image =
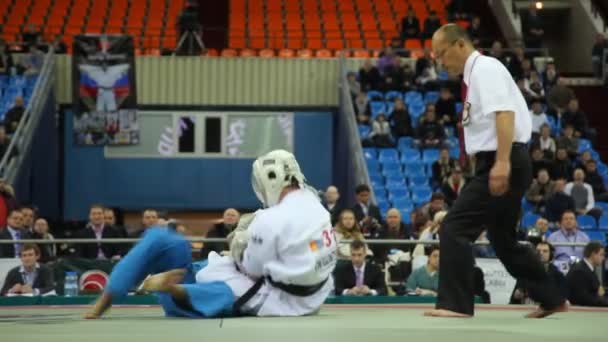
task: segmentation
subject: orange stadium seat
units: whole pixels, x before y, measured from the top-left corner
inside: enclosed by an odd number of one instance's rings
[[[326,48],[335,50],[342,49],[344,48],[344,44],[342,40],[343,39],[328,39],[326,43]]]
[[[237,52],[235,49],[227,48],[222,50],[221,55],[223,57],[235,57],[237,56]]]
[[[335,57],[340,57],[345,56],[343,57],[347,58],[351,56],[351,52],[347,50],[339,50],[335,51]]]
[[[318,49],[322,48],[322,40],[318,38],[308,38],[307,41],[306,47],[309,49]]]
[[[265,58],[271,58],[275,56],[275,54],[274,50],[270,49],[263,49],[259,51],[259,56]]]
[[[318,58],[331,58],[332,56],[332,54],[330,50],[326,49],[321,49],[316,51],[315,56]]]
[[[405,48],[410,49],[420,49],[422,46],[421,41],[418,39],[406,39],[405,44]]]
[[[366,50],[357,50],[353,52],[353,57],[358,58],[369,58],[370,56],[369,52]]]
[[[245,48],[241,50],[239,55],[242,57],[255,57],[256,55],[256,54],[255,50]]]
[[[314,55],[313,54],[312,50],[308,49],[299,49],[297,52],[297,56],[301,58],[310,58]]]
[[[295,54],[294,50],[290,49],[281,49],[279,52],[278,56],[280,57],[287,58],[291,58],[295,56]]]

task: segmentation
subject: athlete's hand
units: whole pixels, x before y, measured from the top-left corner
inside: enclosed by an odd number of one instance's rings
[[[494,196],[502,196],[508,191],[511,168],[510,162],[496,161],[490,172],[489,179],[489,186],[490,194]]]

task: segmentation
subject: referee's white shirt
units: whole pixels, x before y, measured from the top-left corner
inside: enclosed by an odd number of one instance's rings
[[[496,119],[495,111],[511,111],[515,113],[514,142],[527,143],[531,137],[532,124],[528,107],[522,94],[511,75],[503,64],[495,58],[482,55],[475,50],[468,58],[465,64],[463,78],[467,88],[467,96],[465,102],[465,111],[463,115],[463,121],[466,152],[471,155],[481,151],[497,151]],[[466,110],[468,106],[468,116]]]

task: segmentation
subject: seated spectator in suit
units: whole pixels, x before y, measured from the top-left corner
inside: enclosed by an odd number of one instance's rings
[[[360,92],[357,96],[354,101],[353,105],[354,105],[355,114],[357,115],[357,123],[360,124],[371,125],[370,118],[370,105],[365,92]]]
[[[451,91],[449,87],[442,87],[440,91],[440,96],[438,100],[435,105],[436,112],[440,122],[445,126],[449,126],[454,127],[457,121],[456,109],[455,106],[456,102]]]
[[[447,211],[441,211],[436,213],[434,219],[427,222],[423,229],[419,235],[419,240],[424,241],[438,241],[439,237],[439,234],[443,220],[447,214]],[[414,249],[412,256],[414,258],[425,255],[425,248],[431,245],[425,245],[419,242]]]
[[[128,238],[128,234],[126,228],[122,225],[118,225],[117,222],[116,215],[114,209],[110,208],[104,208],[104,225],[113,227],[121,238]],[[125,255],[131,247],[131,243],[124,243],[116,245],[122,250],[121,255]]]
[[[115,230],[112,226],[108,226],[104,224],[104,207],[100,205],[91,205],[89,213],[89,221],[85,227],[76,234],[78,238],[99,240],[109,238],[121,238],[120,233]],[[94,243],[90,244],[78,244],[78,255],[82,258],[104,260],[110,259],[115,260],[119,260],[123,252],[117,244],[99,243]]]
[[[575,169],[579,168],[584,170],[586,169],[586,165],[588,161],[593,160],[593,158],[590,151],[586,150],[581,153],[582,154],[577,155],[577,157],[575,161]]]
[[[574,305],[587,306],[595,306],[608,307],[608,299],[605,295],[605,289],[601,287],[597,276],[594,269],[602,266],[605,256],[605,250],[599,241],[592,241],[585,246],[584,253],[584,259],[573,265],[567,275],[567,280],[569,292],[568,300]]]
[[[344,260],[349,260],[351,256],[350,245],[340,242],[344,240],[360,240],[364,242],[365,238],[362,233],[359,225],[355,218],[354,210],[348,209],[344,209],[341,213],[338,221],[335,227],[335,234],[338,245],[338,258]]]
[[[458,197],[466,182],[462,175],[462,171],[460,167],[456,165],[451,171],[450,175],[443,184],[441,190],[445,196],[446,202],[448,206],[451,206],[456,199]]]
[[[433,187],[437,187],[444,183],[448,178],[456,165],[456,160],[450,157],[448,148],[441,148],[440,153],[439,159],[432,164],[432,177]]]
[[[576,158],[578,151],[578,143],[579,145],[578,139],[574,134],[574,128],[570,123],[564,127],[563,134],[557,141],[557,147],[566,149],[567,153],[570,158]]]
[[[548,171],[545,169],[540,169],[537,175],[532,184],[526,193],[526,200],[535,206],[535,212],[540,213],[544,212],[544,208],[547,200],[549,198],[553,195],[555,184],[549,177]]]
[[[331,221],[333,227],[338,220],[342,208],[338,202],[340,195],[337,187],[333,186],[329,186],[326,191],[324,195],[324,199],[323,206],[327,209],[331,216]]]
[[[449,208],[446,203],[446,198],[444,194],[440,192],[436,192],[432,194],[430,201],[421,207],[421,212],[425,215],[431,220],[434,220],[435,216],[438,212],[445,211]]]
[[[543,153],[545,159],[549,160],[553,160],[555,156],[556,148],[556,144],[555,140],[551,136],[551,129],[548,124],[543,124],[540,129],[540,135],[538,139],[538,146]]]
[[[334,272],[335,282],[335,291],[336,295],[355,296],[383,296],[387,294],[387,290],[384,273],[378,265],[366,262],[366,246],[364,242],[360,240],[355,240],[350,244],[351,258],[352,263],[346,263],[337,266]]]
[[[379,70],[373,64],[371,60],[366,60],[363,66],[359,71],[359,80],[361,87],[362,91],[367,92],[371,90],[376,90],[380,89],[381,78]]]
[[[4,296],[8,295],[31,294],[36,296],[45,294],[53,290],[55,286],[53,278],[53,273],[51,269],[44,265],[37,263],[40,256],[40,251],[37,245],[33,244],[24,244],[20,252],[21,265],[10,270],[7,274],[2,288],[0,291],[0,295]]]
[[[569,158],[568,154],[566,149],[562,148],[558,146],[556,154],[556,158],[553,162],[551,169],[551,179],[558,179],[562,178],[565,179],[569,179],[573,176],[572,162]]]
[[[436,117],[435,106],[432,104],[427,104],[426,111],[418,126],[418,129],[416,143],[425,148],[434,148],[438,147],[442,144],[445,137],[445,133],[443,125],[438,121]]]
[[[426,18],[424,22],[424,26],[422,34],[421,38],[425,39],[431,39],[435,31],[437,31],[441,25],[441,23],[436,11],[432,10],[429,13],[429,17]]]
[[[426,248],[426,254],[428,257],[427,265],[413,270],[407,281],[406,286],[409,293],[424,296],[436,296],[438,291],[439,269],[439,263],[440,253],[438,245],[434,245]]]
[[[10,210],[8,214],[6,227],[0,231],[0,240],[11,240],[15,241],[15,244],[0,244],[0,258],[19,258],[22,245],[23,244],[17,243],[18,240],[27,239],[31,237],[27,230],[23,229],[23,214],[19,208]]]
[[[377,206],[370,202],[370,193],[371,191],[368,185],[364,184],[361,184],[356,187],[355,191],[356,197],[356,204],[352,209],[355,215],[356,220],[361,225],[367,223],[373,219],[380,223],[382,222],[381,214],[379,209]]]
[[[536,101],[543,101],[545,97],[545,93],[544,88],[540,79],[540,77],[536,71],[531,71],[529,80],[528,85],[528,89],[532,97],[532,104]]]
[[[372,123],[372,130],[368,138],[371,142],[364,145],[365,146],[371,145],[380,148],[392,147],[396,144],[392,136],[391,128],[389,122],[388,122],[384,113],[379,113],[376,118]]]
[[[559,77],[559,75],[556,69],[555,64],[552,60],[546,64],[545,69],[541,74],[542,79],[544,87],[545,87],[545,92],[548,93],[551,88],[557,84],[557,81]]]
[[[34,232],[32,235],[32,239],[54,240],[54,236],[48,231],[50,230],[49,225],[46,219],[40,217],[35,220],[34,225]],[[40,262],[46,263],[55,259],[56,255],[56,244],[45,244],[47,243],[38,245],[40,252]]]
[[[560,223],[560,229],[552,233],[547,240],[551,244],[570,242],[585,243],[589,242],[589,238],[586,233],[582,232],[578,227],[575,215],[573,211],[567,210],[562,215]],[[554,261],[569,261],[573,258],[580,259],[583,257],[583,247],[559,246],[555,248],[555,252]]]
[[[6,112],[4,118],[3,124],[7,134],[12,135],[15,131],[25,111],[25,109],[23,97],[17,95],[14,99],[14,103],[13,107]]]
[[[585,172],[581,169],[575,169],[573,177],[573,181],[566,184],[564,192],[573,198],[575,205],[575,212],[580,215],[589,215],[594,216],[597,220],[602,214],[602,210],[595,207],[595,200],[592,186],[585,182]]]
[[[403,91],[403,84],[405,76],[402,67],[401,58],[398,54],[394,53],[392,57],[392,63],[387,65],[384,70],[383,75],[383,89],[385,92],[392,91]]]
[[[531,243],[535,245],[541,242],[546,242],[548,237],[547,233],[549,229],[549,221],[543,217],[539,217],[533,226],[526,227],[518,232],[518,240],[526,240]],[[552,257],[553,260],[553,254]]]
[[[592,187],[595,200],[605,202],[603,201],[608,201],[608,194],[602,177],[597,171],[597,164],[595,160],[591,159],[585,163],[585,168],[586,174],[585,178],[588,184]]]
[[[222,221],[213,225],[206,233],[206,238],[226,238],[237,226],[240,219],[240,214],[235,208],[227,208],[223,214]],[[200,252],[201,259],[207,259],[209,253],[213,251],[219,254],[223,251],[228,251],[230,246],[225,242],[204,242],[204,243]]]
[[[569,211],[575,211],[575,206],[574,201],[571,196],[567,195],[564,191],[566,183],[566,179],[561,178],[554,181],[554,191],[552,195],[548,197],[545,203],[545,216],[549,222],[559,222],[561,219],[564,212]]]
[[[572,125],[574,129],[574,136],[578,138],[582,137],[593,140],[593,137],[590,131],[586,114],[580,110],[579,103],[578,99],[572,98],[568,104],[567,110],[561,115],[562,127]]]
[[[420,32],[420,24],[418,19],[413,9],[409,7],[408,11],[407,16],[402,18],[401,23],[401,39],[412,39],[419,38]]]
[[[27,231],[30,236],[34,233],[34,223],[35,219],[37,216],[37,208],[34,206],[30,205],[26,205],[21,207],[21,211],[23,215],[23,229]]]
[[[546,242],[539,242],[536,246],[536,250],[547,273],[552,282],[558,286],[563,296],[567,296],[568,292],[565,276],[552,263],[555,250],[553,246]],[[509,304],[532,304],[527,291],[521,280],[518,280],[513,291]]]
[[[398,209],[392,208],[388,210],[385,223],[379,231],[377,239],[397,239],[402,240],[412,238],[412,232],[408,229],[411,229],[402,222],[401,214]],[[404,252],[408,252],[412,250],[411,245],[397,244],[392,245],[384,244],[377,244],[372,246],[375,258],[379,263],[383,263],[387,261],[387,256],[393,250],[398,250]]]
[[[413,130],[412,125],[411,118],[405,105],[401,98],[396,98],[394,102],[394,108],[392,113],[390,114],[389,119],[393,126],[393,132],[396,137],[413,136]]]
[[[159,215],[157,210],[153,209],[145,209],[142,213],[142,227],[132,232],[129,236],[138,238],[142,236],[146,229],[151,227],[157,225],[159,220]]]
[[[540,99],[532,101],[532,107],[530,111],[530,115],[532,120],[532,132],[535,133],[540,134],[541,127],[546,124],[548,124],[548,121],[546,113],[543,110],[542,104]]]
[[[532,164],[533,177],[535,178],[538,176],[538,172],[543,169],[549,169],[551,166],[551,161],[548,160],[544,158],[544,155],[541,149],[537,146],[533,146],[531,154]]]

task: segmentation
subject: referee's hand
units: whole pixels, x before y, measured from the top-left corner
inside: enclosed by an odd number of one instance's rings
[[[496,161],[490,172],[489,179],[489,186],[490,194],[494,196],[501,196],[505,194],[508,190],[509,184],[509,180],[511,168],[510,162],[500,161]]]

